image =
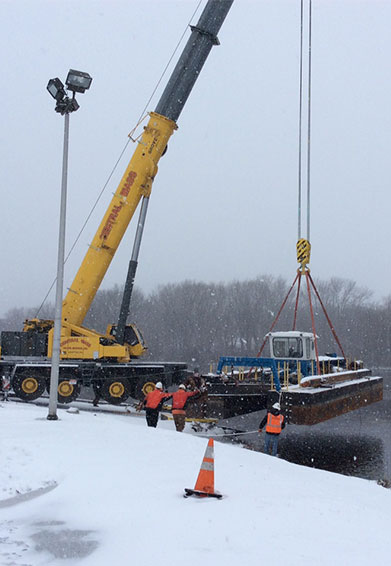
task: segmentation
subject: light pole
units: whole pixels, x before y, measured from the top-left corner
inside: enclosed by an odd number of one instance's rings
[[[56,291],[54,325],[52,351],[52,359],[50,381],[50,390],[48,420],[57,420],[57,394],[59,375],[60,349],[62,320],[63,284],[65,237],[66,211],[67,187],[68,161],[69,131],[69,114],[77,110],[79,107],[75,97],[76,92],[83,93],[90,88],[92,80],[89,74],[71,69],[68,74],[66,81],[66,88],[72,92],[72,98],[68,97],[63,84],[59,78],[50,79],[47,86],[47,90],[56,101],[55,111],[64,116],[64,135],[61,192],[58,251]]]

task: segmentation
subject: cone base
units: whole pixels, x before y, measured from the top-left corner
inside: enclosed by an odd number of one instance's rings
[[[213,492],[206,492],[188,488],[184,488],[185,493],[184,497],[186,498],[190,496],[194,495],[198,497],[213,497],[219,499],[223,498],[222,494],[217,493]]]

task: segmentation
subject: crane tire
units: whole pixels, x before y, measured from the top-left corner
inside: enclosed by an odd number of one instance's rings
[[[139,379],[133,384],[132,395],[135,399],[141,400],[151,391],[155,390],[155,382],[151,381],[151,377],[146,377],[143,379]],[[149,381],[144,381],[145,378]]]
[[[31,401],[35,400],[41,396],[45,390],[46,382],[44,377],[28,372],[18,374],[13,378],[12,387],[14,392],[17,397],[25,401]]]
[[[71,383],[72,379],[68,379],[60,378],[57,390],[58,392],[58,402],[66,404],[70,403],[76,400],[80,393],[80,385],[78,382],[74,383]]]
[[[112,379],[103,380],[100,390],[100,396],[109,403],[112,404],[117,405],[125,401],[129,397],[130,393],[130,387],[127,379],[122,378]]]
[[[141,389],[142,392],[145,396],[156,388],[155,383],[150,381],[144,383]]]

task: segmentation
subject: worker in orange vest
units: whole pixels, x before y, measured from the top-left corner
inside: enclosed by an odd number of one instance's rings
[[[276,457],[277,452],[279,437],[281,432],[285,427],[285,421],[284,417],[281,413],[281,407],[277,401],[267,413],[261,422],[259,426],[259,432],[261,433],[266,424],[265,448],[264,450],[266,454],[269,454],[271,447],[271,455]]]
[[[184,384],[180,384],[177,391],[172,395],[172,413],[174,420],[176,429],[178,432],[182,432],[185,426],[186,410],[186,405],[189,399],[189,398],[200,395],[200,392],[197,388],[193,391],[186,391],[186,387]]]
[[[141,410],[141,408],[145,407],[147,425],[150,427],[157,427],[158,420],[160,411],[164,401],[167,399],[171,398],[172,394],[164,392],[162,383],[158,382],[155,386],[155,389],[149,392],[139,406],[137,410]]]

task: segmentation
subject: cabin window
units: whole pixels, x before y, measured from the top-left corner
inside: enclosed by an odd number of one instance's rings
[[[274,357],[280,358],[284,358],[287,357],[286,343],[286,339],[274,338],[273,341],[273,351]]]
[[[301,338],[287,338],[273,338],[273,351],[274,357],[279,358],[303,358],[303,347]]]
[[[124,342],[132,346],[136,346],[139,342],[139,341],[135,332],[135,331],[132,326],[126,326],[125,329]]]

